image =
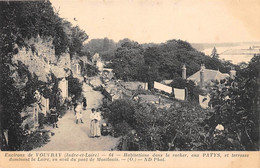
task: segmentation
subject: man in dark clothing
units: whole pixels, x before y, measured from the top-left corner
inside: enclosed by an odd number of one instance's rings
[[[87,105],[87,101],[85,97],[83,97],[83,110],[86,110]]]

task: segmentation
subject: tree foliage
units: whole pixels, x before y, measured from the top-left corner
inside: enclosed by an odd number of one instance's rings
[[[113,62],[114,71],[116,75],[117,78],[122,79],[128,81],[130,81],[138,79],[140,80],[139,74],[140,76],[140,70],[144,65],[143,50],[141,46],[136,42],[125,42],[127,43],[123,43],[121,47],[117,49],[115,53],[115,57],[112,62]]]
[[[118,100],[109,105],[107,110],[105,110],[105,117],[108,117],[108,121],[113,125],[115,130],[119,130],[120,134],[118,135],[129,136],[127,131],[135,129],[140,141],[138,142],[140,146],[140,150],[150,150],[148,151],[160,150],[164,151],[171,150],[200,150],[204,148],[203,135],[201,135],[204,131],[204,127],[203,122],[206,117],[207,111],[202,109],[198,106],[192,106],[186,103],[178,106],[173,105],[170,109],[157,109],[154,105],[148,104],[139,104],[132,102],[128,100]]]
[[[217,52],[216,48],[214,47],[211,54],[211,57],[217,59],[219,58],[219,54]]]
[[[116,50],[115,55],[115,59],[111,59],[114,64],[113,68],[117,77],[124,80],[136,80],[149,82],[154,81],[160,81],[166,79],[178,79],[181,75],[181,68],[184,63],[187,68],[187,77],[193,74],[199,70],[202,63],[209,69],[219,70],[222,72],[227,73],[233,65],[229,62],[219,60],[219,59],[210,57],[196,50],[187,42],[180,40],[170,40],[165,43],[163,43],[156,45],[139,45],[138,53],[136,48],[132,47],[135,42],[125,38],[126,43],[121,43],[121,46]],[[139,59],[136,65],[130,64],[137,59]]]
[[[2,29],[4,32],[3,34],[11,36],[14,40],[19,46],[26,46],[24,39],[29,39],[32,37],[37,37],[38,35],[43,36],[51,36],[54,38],[53,43],[55,47],[55,55],[59,55],[64,52],[65,52],[68,47],[68,39],[63,29],[62,20],[58,15],[54,13],[53,9],[49,1],[35,1],[31,2],[22,1],[18,2],[1,2],[1,5]]]
[[[102,59],[102,60],[109,61],[114,58],[114,54],[117,47],[117,45],[112,39],[108,39],[106,36],[104,39],[93,39],[86,43],[82,49],[82,51],[91,54],[89,55],[94,55],[95,53],[99,53]]]
[[[82,94],[82,83],[78,80],[80,79],[75,78],[71,75],[69,76],[68,77],[68,87],[69,85],[68,90],[69,96],[73,97],[73,101],[75,101],[81,98]]]
[[[134,103],[129,100],[118,100],[112,103],[105,112],[105,117],[108,117],[108,121],[114,126],[116,131],[125,130],[120,132],[124,139],[130,139],[129,130],[136,129],[136,136],[139,141],[134,142],[139,145],[139,150],[160,150],[164,151],[169,150],[233,150],[259,150],[259,71],[260,59],[259,55],[255,55],[250,62],[247,68],[243,69],[235,79],[228,79],[217,82],[211,87],[210,94],[210,105],[213,109],[203,109],[199,106],[188,102],[172,103],[172,106],[168,109],[157,108],[156,105],[143,103]],[[196,90],[194,83],[185,83],[190,92],[194,92],[194,97],[198,95],[201,90]],[[171,85],[182,87],[186,81],[181,78]],[[217,126],[224,126],[221,131]],[[119,150],[122,146],[119,143]]]
[[[228,136],[224,137],[230,141],[236,141],[242,145],[242,149],[247,150],[259,150],[259,113],[257,104],[259,100],[259,84],[257,80],[259,77],[259,68],[260,62],[259,55],[255,55],[252,59],[246,69],[243,69],[239,76],[237,76],[234,80],[230,79],[217,84],[212,88],[211,95],[211,103],[214,109],[214,113],[210,116],[209,125],[213,127],[220,123],[225,127],[227,135]]]
[[[46,96],[53,91],[49,88],[53,83],[57,85],[57,83],[50,81],[45,83],[38,80],[37,76],[29,72],[27,67],[21,63],[15,64],[12,61],[13,55],[17,54],[18,50],[15,46],[17,43],[19,47],[25,47],[29,50],[33,50],[33,46],[29,46],[26,42],[29,38],[39,36],[43,39],[50,36],[53,38],[53,44],[55,48],[55,55],[58,57],[70,47],[69,37],[65,30],[63,19],[60,18],[54,11],[49,0],[45,1],[31,1],[33,2],[24,1],[14,2],[16,1],[0,2],[0,17],[1,22],[0,27],[1,32],[0,39],[1,73],[0,71],[1,79],[1,107],[0,111],[1,113],[1,133],[4,129],[8,130],[9,140],[9,150],[25,150],[22,145],[27,139],[26,133],[21,124],[24,118],[22,118],[20,114],[24,108],[37,101],[34,97],[36,89]],[[17,72],[18,72],[19,79],[27,79],[26,81],[20,80],[24,83],[18,83],[15,77],[12,76]],[[79,49],[75,49],[76,52]]]

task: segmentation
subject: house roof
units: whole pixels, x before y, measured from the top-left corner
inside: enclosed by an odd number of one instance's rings
[[[173,82],[173,80],[162,80],[160,83],[168,85],[169,84]]]
[[[204,82],[209,83],[213,81],[217,80],[219,81],[228,77],[229,77],[229,74],[225,73],[221,73],[220,71],[216,70],[204,69]],[[198,71],[189,77],[188,76],[188,80],[191,80],[195,82],[195,83],[199,83],[200,81],[200,74],[201,70]]]
[[[132,90],[138,90],[139,86],[143,86],[144,84],[144,83],[136,81],[134,82],[121,82],[121,84],[125,89]]]

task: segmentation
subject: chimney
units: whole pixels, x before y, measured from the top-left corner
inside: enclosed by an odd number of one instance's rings
[[[186,79],[186,68],[185,63],[182,68],[182,78],[185,79]]]
[[[232,67],[230,71],[230,78],[233,79],[235,78],[236,74],[236,70]]]
[[[204,68],[205,68],[204,64],[201,65],[200,76],[200,88],[203,88],[204,86]]]

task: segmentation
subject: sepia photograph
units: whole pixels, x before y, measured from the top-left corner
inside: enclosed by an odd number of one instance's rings
[[[222,151],[244,152],[255,151],[259,152],[260,144],[259,124],[260,102],[260,0],[252,0],[117,0],[0,0],[0,49],[1,60],[0,85],[1,89],[0,106],[0,152],[21,151],[37,152],[69,152],[63,156],[74,156],[74,152],[98,151],[169,152],[174,155],[176,152],[189,151],[211,152]],[[125,156],[146,156],[146,154],[121,153]],[[85,157],[94,157],[94,154],[88,153]],[[203,153],[203,157],[213,157],[211,155]],[[235,157],[246,157],[243,153]],[[164,161],[159,159],[154,161]]]

